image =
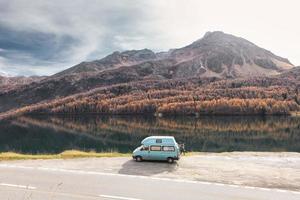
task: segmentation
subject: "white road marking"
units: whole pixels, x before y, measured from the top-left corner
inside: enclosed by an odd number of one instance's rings
[[[271,189],[267,188],[258,188],[258,189],[266,191],[271,191]]]
[[[286,190],[277,189],[274,191],[285,193],[289,191]]]
[[[244,186],[244,188],[251,189],[257,189],[255,187],[251,186]]]
[[[127,200],[142,200],[140,199],[133,198],[127,197],[118,196],[106,195],[99,195],[100,197],[112,199]]]
[[[112,171],[114,169],[108,168],[106,169],[103,170],[105,171]]]
[[[208,182],[200,181],[196,181],[180,179],[163,178],[147,176],[138,175],[134,175],[120,174],[101,172],[91,171],[76,170],[72,170],[56,168],[38,167],[20,166],[16,165],[0,164],[0,167],[13,168],[21,169],[40,170],[47,171],[60,172],[78,174],[100,175],[107,176],[127,177],[136,178],[146,179],[155,180],[170,181],[175,182],[190,183],[197,184],[214,185],[222,187],[228,187],[226,186],[232,187],[248,189],[257,189],[276,192],[280,192],[282,193],[287,192],[299,195],[300,193],[300,192],[296,191],[277,189],[265,188],[248,186],[238,185],[227,184]]]
[[[221,186],[225,186],[225,184],[221,183],[213,183],[214,185]]]
[[[241,187],[238,185],[233,185],[232,184],[228,185],[228,186],[236,188]]]
[[[25,189],[29,189],[32,190],[36,189],[36,187],[30,186],[20,185],[12,184],[4,183],[0,183],[0,186],[13,187]]]

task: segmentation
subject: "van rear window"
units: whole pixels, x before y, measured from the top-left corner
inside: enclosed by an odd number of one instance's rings
[[[174,146],[163,146],[162,149],[164,151],[175,151],[175,150]]]
[[[150,149],[152,151],[161,151],[161,146],[151,146]]]

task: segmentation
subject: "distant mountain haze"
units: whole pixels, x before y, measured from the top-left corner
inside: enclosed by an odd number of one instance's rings
[[[16,82],[4,78],[0,79],[0,113],[11,109],[64,97],[89,91],[96,88],[113,86],[119,84],[158,81],[197,80],[214,78],[215,80],[257,77],[269,77],[282,74],[294,68],[294,66],[288,59],[280,57],[267,50],[259,47],[245,39],[218,31],[205,33],[204,37],[185,47],[164,52],[156,53],[148,49],[124,51],[125,52],[115,52],[101,59],[90,62],[83,62],[79,64],[52,76],[39,78],[18,78]]]

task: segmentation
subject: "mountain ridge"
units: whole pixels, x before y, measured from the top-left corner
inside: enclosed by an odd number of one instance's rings
[[[152,51],[148,49],[144,49],[140,50],[129,50],[121,52],[117,51],[116,51],[111,54],[110,54],[99,60],[95,60],[90,62],[83,62],[68,69],[58,73],[53,76],[58,76],[65,75],[71,73],[79,73],[88,71],[91,72],[95,72],[121,66],[127,66],[134,65],[140,63],[144,61],[152,60],[156,59],[156,54]]]
[[[132,50],[121,52],[115,52],[99,60],[88,62],[84,62],[77,65],[57,74],[58,75],[63,75],[77,73],[88,73],[92,72],[96,73],[105,70],[118,67],[127,66],[131,66],[141,64],[145,62],[153,62],[165,60],[168,61],[173,60],[172,64],[169,68],[185,68],[185,65],[195,66],[189,70],[195,70],[197,71],[196,75],[203,77],[209,76],[224,77],[245,77],[250,75],[254,76],[261,75],[270,75],[277,74],[282,70],[289,69],[294,66],[288,59],[280,57],[267,50],[261,48],[245,39],[221,32],[222,31],[217,31],[213,32],[207,32],[204,37],[182,48],[174,49],[167,52],[163,52],[155,53],[148,49],[136,50]],[[179,73],[183,73],[181,69],[177,76],[183,77]],[[196,74],[192,71],[189,71],[187,74]]]
[[[287,59],[279,57],[268,51],[259,47],[245,39],[221,32],[207,32],[204,37],[185,47],[171,50],[166,52],[155,53],[148,49],[136,50],[132,50],[121,52],[115,52],[99,60],[81,63],[52,76],[46,77],[36,82],[25,84],[9,90],[0,92],[0,113],[8,110],[41,102],[65,97],[97,88],[122,84],[129,84],[137,82],[166,81],[170,81],[183,80],[187,82],[192,79],[201,81],[207,78],[214,78],[211,80],[245,78],[259,76],[265,77],[279,74],[294,67]]]

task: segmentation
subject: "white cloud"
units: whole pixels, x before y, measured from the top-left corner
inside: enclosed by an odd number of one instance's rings
[[[123,48],[113,41],[114,34],[128,34],[134,36],[138,34],[137,29],[135,29],[137,21],[143,20],[143,12],[138,9],[140,4],[138,1],[132,2],[120,0],[116,0],[111,2],[105,1],[89,0],[88,3],[84,0],[68,0],[62,1],[58,0],[48,1],[38,0],[30,1],[14,0],[8,1],[0,0],[0,25],[1,25],[17,32],[25,32],[51,34],[55,35],[56,41],[54,40],[50,43],[59,43],[62,36],[67,36],[77,41],[77,43],[70,47],[67,51],[54,53],[53,58],[60,58],[57,60],[64,58],[66,63],[59,63],[63,66],[69,66],[88,59],[94,59],[99,58],[112,51],[121,49]],[[39,64],[48,63],[48,60],[38,60],[33,55],[34,66],[29,66],[28,71],[39,71],[35,68],[40,68]],[[90,58],[90,54],[95,54],[95,52],[102,52],[96,57]],[[49,65],[49,72],[45,74],[51,74],[53,67]],[[23,56],[25,52],[21,52],[21,55],[14,55],[13,58]],[[28,54],[32,53],[29,47]],[[34,40],[31,45],[36,45]],[[56,71],[66,68],[62,67]],[[25,66],[20,66],[20,68],[25,68]]]
[[[152,23],[150,27],[160,34],[160,40],[165,47],[164,49],[184,46],[201,37],[207,31],[219,30],[239,36],[243,37],[251,41],[264,48],[268,49],[281,56],[289,58],[294,64],[300,64],[300,37],[299,39],[300,31],[298,10],[300,6],[300,1],[296,0],[253,0],[249,1],[233,0],[219,1],[221,0],[187,0],[183,1],[179,0],[156,0],[150,1],[152,8],[148,11],[153,17]]]
[[[98,59],[116,50],[149,48],[158,51],[184,46],[202,37],[206,31],[219,30],[243,37],[281,56],[289,58],[295,64],[300,64],[299,38],[300,30],[298,12],[300,5],[299,0],[263,0],[253,0],[249,1],[233,0],[222,1],[218,0],[136,0],[54,0],[50,1],[42,0],[0,0],[0,26],[9,28],[16,31],[51,34],[55,36],[49,47],[54,48],[49,50],[52,54],[49,59],[47,57],[37,58],[30,48],[17,51],[13,58],[20,56],[28,55],[32,61],[23,64],[11,58],[6,57],[6,61],[2,65],[8,64],[15,67],[5,66],[5,70],[14,73],[21,74],[25,73],[52,74],[85,60]],[[73,39],[73,43],[66,47],[54,44],[60,43],[65,36]],[[1,34],[0,37],[0,48],[5,49],[1,44]],[[34,39],[31,45],[35,45]]]

